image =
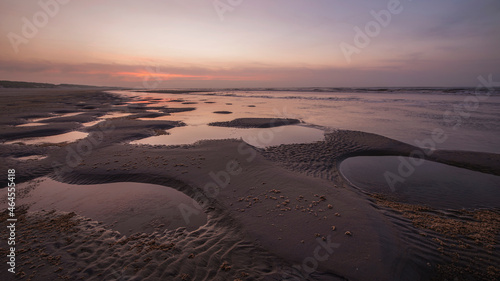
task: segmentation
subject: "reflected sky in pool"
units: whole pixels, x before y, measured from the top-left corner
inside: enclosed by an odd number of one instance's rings
[[[88,133],[81,132],[77,131],[73,131],[73,132],[43,137],[33,138],[19,139],[7,142],[4,144],[23,143],[27,145],[33,145],[47,143],[54,143],[73,142],[83,138],[87,137]]]
[[[179,127],[168,130],[170,134],[151,137],[131,142],[133,144],[164,145],[175,145],[192,144],[198,141],[208,139],[242,139],[249,144],[261,148],[283,144],[300,143],[307,143],[324,140],[324,131],[317,129],[298,125],[269,128],[236,128],[220,127],[204,125],[191,126]]]
[[[411,160],[417,164],[416,160],[405,157],[387,156],[365,156],[349,158],[341,163],[340,170],[344,177],[360,189],[370,192],[381,193],[395,196],[403,201],[410,203],[425,204],[438,208],[459,209],[463,208],[470,209],[487,207],[500,208],[500,177],[434,162],[422,160],[422,165],[413,165]],[[403,165],[408,165],[403,163],[410,163],[410,168],[405,168],[408,174],[401,173],[397,170]],[[394,184],[392,189],[387,179]],[[404,180],[393,180],[398,177]]]

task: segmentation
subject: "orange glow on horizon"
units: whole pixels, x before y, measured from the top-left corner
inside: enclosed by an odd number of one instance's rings
[[[143,72],[118,72],[111,75],[116,76],[123,76],[128,78],[153,79],[172,80],[177,78],[181,79],[196,80],[232,80],[236,81],[240,80],[247,81],[264,80],[268,80],[270,77],[248,75],[250,76],[238,76],[216,75],[193,75],[183,74],[165,73]]]

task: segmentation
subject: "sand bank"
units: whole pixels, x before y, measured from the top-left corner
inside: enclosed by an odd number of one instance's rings
[[[239,118],[231,121],[223,122],[213,122],[208,125],[215,126],[227,127],[248,128],[269,128],[288,125],[291,125],[300,123],[300,120],[296,119],[280,118]]]

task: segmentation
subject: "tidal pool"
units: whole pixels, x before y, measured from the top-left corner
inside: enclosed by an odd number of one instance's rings
[[[168,135],[155,136],[131,142],[133,144],[164,145],[175,145],[192,144],[198,141],[212,139],[216,140],[223,139],[241,139],[251,145],[261,148],[283,144],[302,143],[308,143],[324,140],[324,132],[318,129],[302,126],[295,125],[270,128],[238,128],[220,127],[204,125],[178,127],[168,130]]]
[[[49,136],[33,138],[20,139],[6,142],[4,144],[23,143],[27,145],[31,145],[47,143],[56,144],[54,143],[73,142],[82,139],[86,137],[87,137],[88,133],[81,132],[77,131],[72,131],[74,132],[69,132],[67,133]]]
[[[31,119],[30,121],[34,123],[38,123],[38,122],[55,118],[69,117],[78,115],[84,113],[82,112],[73,112],[71,113],[57,114],[53,114],[52,116],[40,118]]]
[[[17,197],[16,204],[31,204],[30,211],[45,210],[58,210],[68,212],[74,212],[80,215],[105,223],[113,229],[125,234],[140,232],[152,233],[154,231],[162,231],[166,229],[175,229],[179,227],[185,227],[189,230],[193,230],[207,223],[207,216],[197,202],[183,193],[170,187],[152,184],[129,182],[123,182],[103,184],[79,185],[61,183],[46,177],[42,177],[16,186],[18,193],[23,194],[29,191],[28,196]],[[6,193],[8,189],[1,189],[0,193]],[[7,198],[6,194],[2,194],[2,198]],[[0,205],[7,203],[1,201]],[[186,213],[191,214],[186,217]]]
[[[49,124],[47,123],[40,123],[30,122],[32,123],[27,123],[18,125],[15,127],[28,127],[43,126]]]
[[[108,113],[104,115],[97,118],[98,119],[93,121],[82,123],[80,124],[85,127],[90,127],[95,125],[105,120],[115,118],[119,118],[126,117],[132,115],[132,113],[120,112],[108,112]]]
[[[47,158],[47,156],[43,155],[29,155],[31,156],[27,156],[19,157],[15,158],[16,160],[23,161],[38,160],[41,160]]]
[[[495,208],[500,208],[500,177],[434,162],[393,156],[363,156],[350,158],[343,161],[340,166],[340,170],[343,176],[356,187],[369,192],[380,193],[394,196],[402,201],[414,204],[423,204],[438,208],[460,209]],[[420,161],[421,165],[414,165]]]

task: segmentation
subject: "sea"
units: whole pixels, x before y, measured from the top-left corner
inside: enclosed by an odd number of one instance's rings
[[[291,88],[255,89],[158,89],[114,91],[148,107],[194,107],[193,111],[175,113],[170,116],[151,119],[184,121],[187,128],[176,128],[171,131],[170,138],[178,137],[176,144],[194,141],[187,136],[194,135],[194,139],[213,138],[217,135],[226,135],[207,125],[212,122],[228,121],[237,118],[267,117],[276,118],[296,118],[303,122],[301,126],[327,132],[340,129],[361,131],[377,134],[411,144],[435,149],[460,150],[500,153],[500,89],[474,88]],[[295,133],[287,134],[282,139],[288,139],[288,143],[317,140],[317,131],[301,129]],[[234,131],[227,136],[240,136]],[[439,141],[433,141],[435,135],[439,135]]]

